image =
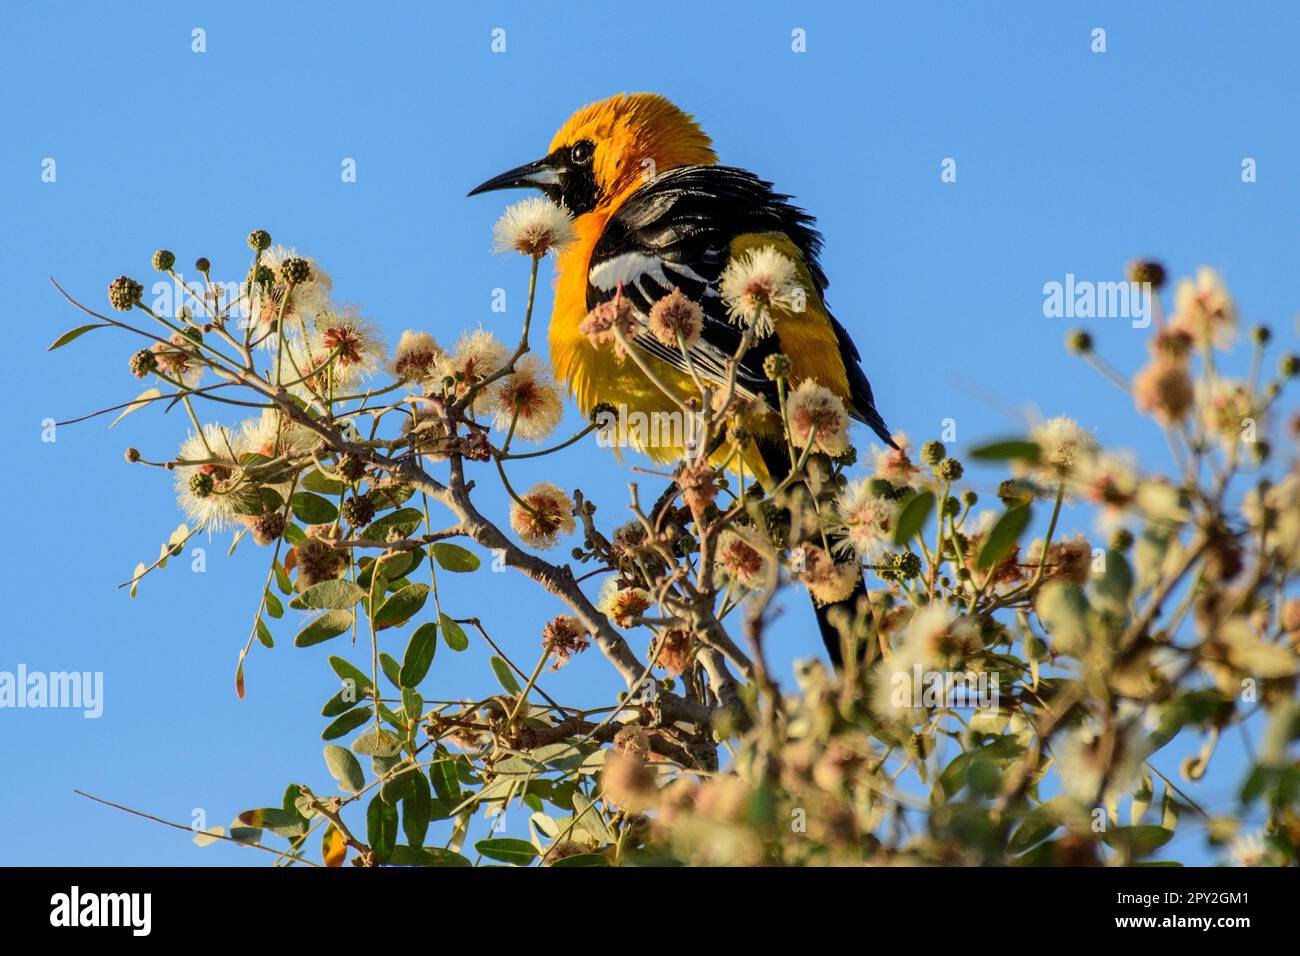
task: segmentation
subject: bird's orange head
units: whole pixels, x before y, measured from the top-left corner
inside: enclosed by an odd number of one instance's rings
[[[554,202],[563,203],[572,215],[579,216],[597,209],[615,209],[631,192],[661,172],[683,166],[718,162],[709,138],[691,116],[657,93],[619,94],[587,106],[574,113],[555,134],[546,157],[508,171],[476,187],[469,195],[504,188],[539,188]]]

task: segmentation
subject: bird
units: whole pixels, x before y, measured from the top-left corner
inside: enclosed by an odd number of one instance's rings
[[[665,385],[680,399],[699,393],[693,375],[723,381],[723,368],[741,342],[742,329],[730,318],[719,287],[730,263],[771,247],[794,264],[804,297],[799,311],[781,312],[771,335],[758,339],[741,360],[735,374],[736,391],[777,408],[775,386],[763,370],[766,357],[779,352],[789,357],[791,386],[810,378],[837,395],[850,417],[864,423],[890,447],[898,448],[878,409],[856,344],[825,303],[826,277],[819,260],[823,242],[813,217],[753,172],[720,164],[710,138],[695,119],[663,95],[651,93],[619,93],[576,110],[554,135],[545,156],[497,175],[469,191],[471,196],[502,189],[535,188],[573,217],[574,240],[559,251],[553,309],[548,332],[552,366],[585,415],[605,404],[651,415],[676,413],[678,404],[662,390]],[[702,333],[685,355],[642,331],[630,338],[642,361],[626,361],[609,348],[596,348],[580,328],[591,309],[621,296],[643,320],[656,302],[678,290],[702,309]],[[787,476],[792,466],[777,415],[767,415],[752,428],[753,438],[739,458],[750,475],[769,487]],[[843,667],[842,640],[834,621],[835,607],[860,614],[865,587],[860,574],[852,595],[837,604],[814,606],[821,636],[833,665]],[[641,449],[659,462],[683,458],[688,449],[670,440]],[[863,642],[858,657],[869,659],[875,652]],[[644,363],[658,382],[641,370]]]

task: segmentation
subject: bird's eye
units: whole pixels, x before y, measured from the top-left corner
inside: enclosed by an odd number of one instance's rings
[[[570,151],[571,159],[575,164],[584,165],[591,161],[594,150],[593,144],[585,140],[575,144]]]

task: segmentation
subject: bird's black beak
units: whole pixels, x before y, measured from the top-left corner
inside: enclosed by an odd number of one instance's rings
[[[514,188],[538,188],[545,192],[558,191],[561,182],[560,171],[553,163],[553,157],[549,156],[540,160],[517,167],[488,180],[471,190],[466,196],[472,196],[491,191]]]

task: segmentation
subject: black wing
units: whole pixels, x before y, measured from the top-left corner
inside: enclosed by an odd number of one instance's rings
[[[785,201],[789,198],[773,192],[770,185],[742,169],[712,165],[680,167],[661,175],[636,191],[611,219],[594,249],[589,264],[587,303],[589,309],[615,295],[619,290],[643,317],[657,300],[677,288],[704,309],[705,329],[691,359],[699,372],[717,381],[740,343],[741,329],[729,320],[717,286],[729,259],[731,243],[737,236],[758,232],[784,232],[801,250],[820,292],[826,280],[816,260],[821,238],[811,227],[811,218]],[[737,384],[751,395],[766,391],[768,384],[762,370],[763,358],[778,347],[774,336],[750,349],[738,370]],[[685,372],[687,365],[679,352],[642,333],[635,340],[644,350]]]
[[[609,221],[590,258],[587,291],[588,310],[616,295],[619,289],[640,314],[646,315],[653,304],[676,288],[703,307],[706,327],[690,358],[698,371],[717,381],[740,343],[741,329],[728,319],[718,288],[734,238],[748,233],[782,233],[799,249],[820,298],[828,283],[818,260],[822,242],[812,217],[788,201],[790,197],[774,192],[771,185],[743,169],[714,165],[681,167],[664,173],[637,190]],[[843,327],[831,317],[851,389],[851,414],[867,422],[888,442],[888,431],[876,412],[870,386],[860,367],[859,353]],[[738,369],[737,385],[750,394],[768,394],[771,386],[762,371],[763,359],[780,348],[777,336],[768,336],[749,350]],[[683,355],[643,333],[634,339],[645,351],[686,372]]]

